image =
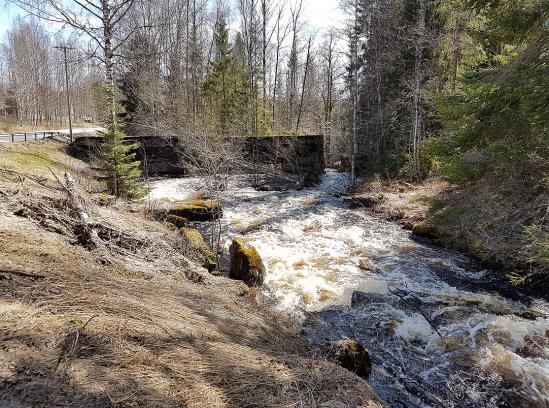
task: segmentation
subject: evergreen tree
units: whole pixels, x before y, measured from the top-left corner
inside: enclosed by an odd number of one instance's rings
[[[140,169],[141,161],[135,160],[138,144],[130,144],[124,141],[125,135],[121,130],[121,116],[124,110],[120,104],[113,105],[108,102],[112,98],[104,96],[111,91],[112,87],[101,87],[96,91],[98,95],[97,99],[103,102],[99,106],[103,108],[99,113],[107,127],[106,131],[102,132],[103,140],[100,152],[98,156],[100,170],[106,178],[108,192],[113,195],[129,199],[133,199],[142,197],[144,193],[143,183],[138,180],[142,174]],[[116,118],[117,123],[113,123],[113,118]],[[114,108],[115,114],[110,113]]]
[[[103,133],[104,141],[101,147],[100,160],[100,170],[104,173],[107,178],[107,184],[109,192],[118,197],[122,197],[130,199],[139,198],[144,194],[143,183],[136,180],[141,176],[140,161],[135,160],[136,154],[137,144],[129,144],[124,142],[125,134],[114,127],[116,126],[110,126],[108,130]]]
[[[226,23],[221,16],[216,24],[215,33],[216,56],[202,85],[202,90],[205,100],[207,112],[209,113],[207,126],[211,129],[211,134],[225,136],[244,133],[247,128],[246,123],[246,115],[249,96],[249,87],[245,69],[243,69],[244,64],[236,59],[229,43],[229,35]]]

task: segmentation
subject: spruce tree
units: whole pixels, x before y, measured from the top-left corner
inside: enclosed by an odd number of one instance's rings
[[[131,199],[142,197],[144,193],[143,183],[137,180],[141,176],[140,161],[135,160],[136,154],[137,144],[129,144],[124,142],[125,134],[114,125],[110,125],[108,130],[103,133],[104,141],[101,148],[100,161],[100,169],[107,179],[107,186],[110,194],[120,197]]]
[[[207,111],[210,119],[208,125],[212,134],[226,136],[243,133],[247,130],[246,114],[250,96],[249,85],[246,78],[245,63],[236,57],[229,42],[229,30],[224,18],[220,17],[216,24],[214,33],[215,47],[215,59],[211,64],[210,69],[202,85],[202,93],[205,99]]]

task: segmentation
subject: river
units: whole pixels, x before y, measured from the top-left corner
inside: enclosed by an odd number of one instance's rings
[[[549,304],[543,300],[526,297],[507,298],[489,289],[497,284],[488,271],[480,270],[469,259],[453,252],[417,240],[396,224],[377,219],[359,210],[350,210],[339,193],[347,188],[347,175],[328,170],[320,187],[298,191],[258,192],[243,177],[231,181],[222,195],[224,248],[227,250],[233,236],[241,235],[257,248],[266,266],[265,296],[272,307],[295,315],[302,320],[304,334],[315,341],[355,338],[369,350],[374,363],[370,384],[390,407],[549,407]],[[164,179],[153,183],[149,199],[159,201],[174,201],[191,197],[204,186],[204,180],[197,178]]]

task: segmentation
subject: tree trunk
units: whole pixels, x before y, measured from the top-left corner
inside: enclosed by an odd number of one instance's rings
[[[414,169],[414,176],[416,180],[420,180],[420,173],[419,152],[423,136],[422,133],[422,116],[420,102],[421,104],[421,85],[423,77],[422,64],[423,45],[425,32],[426,6],[426,0],[419,0],[419,6],[417,28],[415,47],[414,76],[414,85],[412,103],[412,123],[411,146],[411,150]]]
[[[101,0],[103,16],[104,54],[106,69],[106,81],[109,92],[110,114],[111,125],[114,129],[116,126],[116,104],[115,95],[114,72],[113,52],[112,47],[113,30],[112,29],[111,12],[109,0]]]

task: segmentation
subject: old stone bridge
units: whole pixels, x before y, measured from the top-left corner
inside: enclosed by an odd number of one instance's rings
[[[309,186],[318,183],[324,171],[324,139],[322,135],[306,135],[304,136],[275,136],[235,137],[235,144],[240,148],[243,166],[239,166],[239,171],[280,171],[297,175],[302,178],[304,185]],[[185,138],[173,137],[145,136],[128,136],[124,139],[129,143],[138,144],[137,157],[146,167],[146,171],[149,176],[172,175],[182,175],[188,173],[185,157]],[[87,135],[76,138],[69,148],[69,153],[76,157],[88,161],[93,161],[99,152],[103,137]]]

